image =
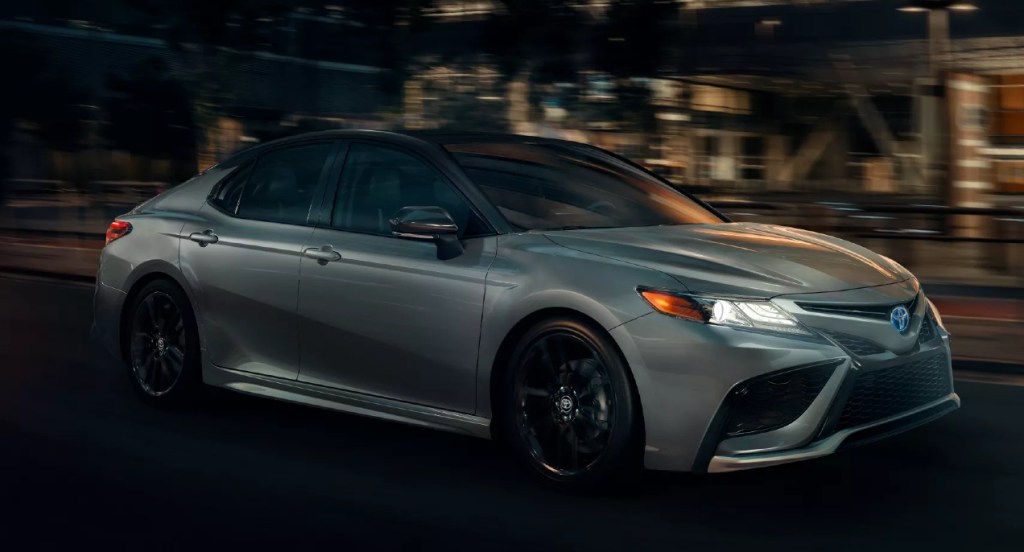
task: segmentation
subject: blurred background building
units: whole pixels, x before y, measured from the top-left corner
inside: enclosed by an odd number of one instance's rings
[[[886,241],[892,255],[909,263],[932,257],[929,248],[959,243],[976,280],[1014,276],[1024,192],[1024,4],[1002,0],[504,0],[299,0],[102,0],[88,3],[46,0],[3,7],[0,16],[7,88],[0,121],[5,212],[51,198],[121,207],[181,180],[246,146],[307,130],[340,128],[488,130],[558,137],[594,143],[633,158],[678,184],[731,208],[735,219],[771,220]]]

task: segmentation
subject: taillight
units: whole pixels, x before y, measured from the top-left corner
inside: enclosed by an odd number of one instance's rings
[[[132,226],[129,222],[118,220],[114,220],[107,229],[105,244],[109,244],[114,241],[126,235],[131,232]]]

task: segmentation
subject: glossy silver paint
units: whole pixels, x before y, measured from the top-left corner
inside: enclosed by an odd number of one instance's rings
[[[298,299],[300,251],[308,242],[314,228],[235,218],[227,215],[206,203],[199,210],[195,219],[187,221],[179,232],[180,243],[179,260],[183,275],[201,306],[206,340],[205,359],[217,366],[288,379],[296,379],[299,366],[299,326],[295,306]],[[193,233],[216,235],[218,242],[206,245],[188,239]]]
[[[421,154],[468,196],[495,233],[463,241],[463,254],[441,261],[432,242],[337,231],[318,224],[319,199],[306,226],[240,219],[223,213],[206,201],[214,185],[242,161],[231,160],[125,214],[134,231],[104,248],[95,294],[95,334],[119,355],[124,307],[133,291],[149,277],[171,278],[187,292],[199,320],[204,382],[246,393],[486,437],[490,434],[492,372],[503,362],[510,339],[523,324],[554,313],[571,313],[591,319],[607,331],[629,366],[640,398],[646,439],[645,466],[656,469],[725,471],[781,463],[830,453],[859,427],[813,443],[814,434],[842,381],[864,363],[824,336],[794,337],[699,324],[658,314],[635,292],[637,286],[711,294],[769,299],[814,330],[838,329],[874,340],[887,350],[869,361],[877,366],[928,353],[916,348],[926,301],[918,300],[908,332],[896,333],[888,322],[806,311],[797,303],[884,304],[910,300],[921,290],[912,275],[891,260],[843,240],[792,228],[745,223],[515,233],[472,187],[457,165],[436,146],[408,137],[376,132],[336,132],[317,139],[387,141]],[[708,431],[729,390],[746,379],[790,367],[823,362],[837,363],[832,378],[805,414],[790,425],[773,431],[718,441]],[[930,346],[948,352],[948,338]],[[215,243],[194,234],[216,235]],[[959,404],[954,393],[943,401]]]
[[[891,261],[857,245],[832,237],[792,228],[754,223],[734,223],[719,225],[660,226],[654,227],[600,229],[558,233],[551,238],[563,246],[638,264],[673,276],[686,290],[711,294],[768,297],[786,294],[823,292],[882,285],[912,278],[906,270]]]
[[[309,246],[331,245],[341,259],[324,264],[305,257],[300,264],[301,284],[297,306],[302,347],[302,368],[299,381],[473,415],[476,410],[476,348],[480,338],[480,319],[484,301],[486,275],[496,253],[496,236],[466,241],[464,254],[447,261],[438,261],[434,243],[317,228],[309,240]]]

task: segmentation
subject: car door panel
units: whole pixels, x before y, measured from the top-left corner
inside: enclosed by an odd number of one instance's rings
[[[298,338],[295,309],[298,289],[299,254],[314,228],[230,217],[205,204],[199,213],[199,220],[187,222],[182,231],[183,237],[212,230],[218,241],[204,246],[187,238],[182,240],[180,255],[183,273],[193,289],[203,315],[207,360],[218,366],[294,380],[298,372]]]
[[[434,244],[320,228],[315,231],[306,247],[331,246],[342,258],[325,265],[309,258],[301,259],[299,305],[301,323],[301,381],[467,413],[475,410],[476,361],[486,273],[497,247],[495,237],[466,240],[464,254],[448,261],[438,261]]]
[[[269,150],[244,166],[216,188],[193,220],[188,221],[182,229],[179,256],[183,272],[197,299],[197,310],[203,317],[205,359],[217,366],[292,380],[297,378],[299,366],[299,344],[296,306],[298,298],[300,255],[314,229],[326,185],[332,172],[339,144],[333,141],[320,141]]]
[[[439,260],[437,245],[430,241],[402,239],[393,235],[388,221],[402,206],[433,205],[444,208],[458,225],[479,232],[478,218],[444,174],[423,157],[378,143],[350,142],[334,194],[326,194],[322,222],[305,246],[311,252],[301,259],[299,300],[301,381],[466,413],[476,411],[476,361],[487,270],[496,253],[496,237],[486,235],[461,241],[465,250],[455,258]]]

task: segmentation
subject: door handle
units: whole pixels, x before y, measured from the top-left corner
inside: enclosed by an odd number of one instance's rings
[[[192,241],[198,243],[201,247],[218,242],[219,240],[218,236],[214,233],[212,229],[208,229],[202,232],[196,232],[192,233],[187,237]]]
[[[341,254],[333,250],[332,246],[328,245],[324,245],[319,248],[308,248],[303,250],[302,254],[307,257],[316,260],[321,266],[325,265],[329,262],[333,262],[341,260],[342,258]]]

